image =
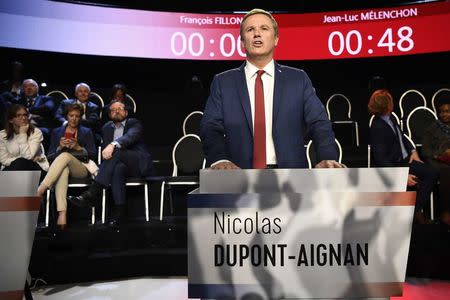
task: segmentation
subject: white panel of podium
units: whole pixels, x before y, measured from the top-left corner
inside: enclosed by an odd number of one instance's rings
[[[228,171],[204,170],[200,172],[200,186],[198,192],[188,195],[188,277],[190,298],[218,298],[241,299],[253,296],[259,299],[346,299],[350,298],[371,299],[384,299],[401,294],[405,278],[416,192],[405,192],[409,168],[373,168],[369,169],[304,169],[232,170]]]
[[[41,200],[39,197],[35,197],[39,181],[40,171],[2,171],[0,175],[0,264],[1,268],[0,273],[0,299],[22,299],[31,253]]]

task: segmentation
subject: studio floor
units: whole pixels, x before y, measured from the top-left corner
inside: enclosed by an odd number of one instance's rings
[[[35,300],[53,300],[67,299],[76,300],[80,299],[99,300],[132,299],[137,299],[142,300],[147,299],[170,300],[187,299],[187,281],[186,277],[174,277],[164,278],[133,278],[122,280],[113,281],[95,282],[55,285],[34,288],[32,293]],[[417,278],[407,278],[403,291],[403,296],[399,297],[391,297],[391,300],[448,300],[450,293],[450,281],[446,281]]]

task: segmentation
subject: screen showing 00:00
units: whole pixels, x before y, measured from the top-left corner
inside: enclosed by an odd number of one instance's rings
[[[28,1],[24,0],[0,1],[0,46],[15,48],[81,54],[168,59],[221,60],[242,60],[245,56],[245,51],[241,46],[239,28],[244,14],[202,14],[158,12],[101,7],[41,0]],[[273,14],[279,25],[279,42],[274,54],[277,60],[308,60],[391,56],[450,51],[450,2],[438,2],[388,8],[299,14]]]

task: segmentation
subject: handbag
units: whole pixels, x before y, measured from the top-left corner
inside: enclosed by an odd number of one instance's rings
[[[66,152],[71,154],[72,155],[81,162],[84,163],[88,163],[89,159],[87,151],[85,149],[79,150],[75,150],[67,148],[63,148],[62,152]]]

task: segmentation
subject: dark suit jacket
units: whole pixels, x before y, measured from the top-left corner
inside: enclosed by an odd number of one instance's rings
[[[374,167],[394,167],[402,164],[402,155],[399,136],[385,121],[378,116],[376,116],[373,120],[370,131],[371,158]],[[401,137],[409,156],[414,148],[406,138],[402,134]],[[395,119],[391,117],[393,124],[399,129],[400,129]]]
[[[18,100],[18,104],[20,104],[28,108],[29,112],[34,115],[37,115],[33,119],[36,123],[37,128],[38,127],[53,128],[55,125],[55,113],[56,107],[55,103],[51,97],[42,95],[37,95],[32,106],[30,108],[28,105],[28,100],[26,97],[22,97]]]
[[[86,113],[85,111],[86,118],[81,120],[81,125],[87,127],[91,128],[93,130],[94,134],[99,131],[100,125],[100,109],[97,105],[92,102],[88,101],[86,104]],[[62,101],[59,106],[56,112],[56,118],[62,125],[66,121],[64,113],[67,105],[76,103],[78,101],[75,99],[67,99]]]
[[[446,164],[438,160],[437,157],[441,155],[448,149],[450,149],[450,134],[444,131],[439,124],[438,119],[426,129],[422,143],[422,154],[425,160],[432,165],[439,168],[444,167],[450,167]]]
[[[274,82],[272,134],[274,143],[278,166],[282,168],[307,168],[307,163],[304,144],[305,140],[305,133],[312,137],[319,161],[326,159],[337,160],[337,153],[332,129],[323,105],[316,95],[309,78],[304,71],[275,63],[275,75]],[[230,70],[215,76],[211,86],[211,92],[206,105],[201,125],[200,134],[208,164],[224,159],[228,159],[242,168],[252,168],[253,150],[253,130],[251,109],[245,75],[245,62],[240,68]]]
[[[79,145],[85,148],[88,153],[88,157],[95,162],[97,162],[97,149],[95,145],[93,133],[92,133],[91,129],[81,126],[80,126],[78,130],[78,135],[77,140]],[[60,139],[65,135],[66,126],[60,126],[62,127],[55,128],[52,132],[48,154],[49,158],[50,157],[56,158],[59,153],[57,149],[59,145]]]
[[[120,149],[134,151],[138,153],[140,158],[135,163],[139,165],[139,168],[142,176],[146,176],[151,174],[153,169],[152,164],[152,160],[150,154],[146,145],[144,141],[143,134],[143,127],[140,121],[131,117],[126,120],[123,136],[116,140],[120,145]],[[114,126],[112,121],[109,121],[103,126],[102,131],[102,136],[103,140],[102,145],[102,149],[112,142],[114,137]]]

